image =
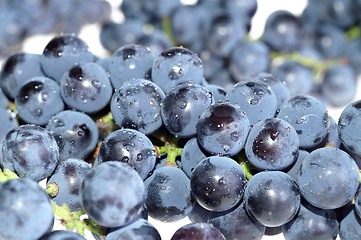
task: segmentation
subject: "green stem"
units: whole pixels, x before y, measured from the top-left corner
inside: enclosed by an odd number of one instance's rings
[[[48,194],[52,197],[56,197],[59,191],[59,188],[57,184],[53,182],[52,182],[50,183],[49,183],[45,190],[47,194]]]
[[[165,34],[169,37],[173,44],[173,46],[179,46],[179,44],[175,38],[172,32],[171,22],[170,18],[163,18],[162,21],[162,29]]]
[[[157,157],[158,156],[162,154],[167,154],[167,160],[165,164],[166,165],[174,166],[177,167],[176,160],[177,157],[181,155],[183,148],[178,148],[177,145],[178,139],[174,139],[176,140],[172,143],[166,142],[165,145],[160,147],[156,146],[155,147],[157,153]]]
[[[1,170],[0,168],[0,182],[5,182],[9,180],[19,178],[16,173],[13,172],[8,169]]]
[[[248,161],[246,156],[244,152],[245,151],[241,151],[240,153],[235,156],[238,163],[239,163],[243,170],[247,179],[249,180],[250,179],[253,177],[252,170],[256,170],[256,168]]]

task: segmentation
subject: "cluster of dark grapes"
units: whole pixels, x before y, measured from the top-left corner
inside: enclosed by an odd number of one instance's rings
[[[23,43],[27,38],[36,35],[54,33],[58,34],[63,33],[73,33],[78,34],[83,26],[87,24],[100,23],[110,20],[111,6],[108,1],[102,0],[84,0],[80,1],[70,0],[8,0],[4,0],[0,2],[0,57],[6,57],[12,54],[16,51],[20,51]]]
[[[107,22],[98,37],[111,54],[103,57],[95,56],[85,41],[73,34],[62,34],[51,39],[39,55],[16,51],[3,61],[0,78],[0,134],[0,239],[43,240],[82,239],[83,229],[91,230],[95,239],[161,239],[159,231],[148,221],[148,217],[163,222],[174,222],[188,217],[191,223],[178,229],[171,239],[261,239],[266,234],[283,233],[284,239],[361,239],[361,197],[359,172],[361,152],[361,100],[355,100],[358,66],[357,49],[350,49],[361,37],[355,33],[351,41],[344,37],[358,25],[359,17],[355,11],[358,1],[322,0],[309,2],[302,16],[295,16],[285,11],[274,12],[267,20],[262,40],[246,40],[258,1],[214,0],[200,0],[193,5],[184,5],[176,0],[160,1],[124,0],[120,8],[126,18],[123,23]],[[53,231],[54,213],[62,218],[62,222],[70,230],[76,229],[78,233],[63,230]],[[326,109],[330,106],[345,106],[339,119],[333,119]],[[46,181],[46,191],[38,185],[40,181]],[[88,218],[80,220],[85,213]]]

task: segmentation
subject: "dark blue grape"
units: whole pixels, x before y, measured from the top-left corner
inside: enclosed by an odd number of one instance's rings
[[[165,97],[162,103],[161,108],[161,114],[163,122],[168,131],[177,137],[188,138],[195,136],[197,130],[196,125],[200,116],[214,101],[213,95],[209,93],[206,88],[200,85],[192,83],[185,83],[177,86],[168,92]]]
[[[34,125],[22,125],[9,131],[8,133],[1,143],[0,160],[1,166],[15,172],[21,177],[27,177],[36,181],[40,181],[50,176],[57,166],[59,159],[59,151],[57,143],[54,137],[44,128]]]
[[[183,226],[178,229],[173,235],[171,239],[172,240],[195,240],[193,239],[202,240],[206,240],[210,239],[215,240],[224,240],[226,239],[222,233],[215,227],[211,224],[205,223],[192,223]]]
[[[64,104],[60,94],[60,89],[59,84],[50,78],[41,76],[42,77],[35,77],[27,80],[19,89],[18,93],[15,98],[15,103],[16,109],[20,117],[24,122],[29,123],[40,125],[46,125],[51,117],[64,109]]]
[[[70,158],[61,162],[60,162],[52,175],[47,181],[47,187],[50,183],[54,183],[58,186],[58,191],[55,197],[53,197],[53,201],[60,206],[65,203],[69,207],[70,211],[80,211],[81,207],[79,192],[80,185],[83,179],[87,173],[93,166],[83,160],[74,158]]]
[[[211,212],[207,222],[218,228],[227,239],[242,240],[250,240],[248,239],[256,240],[260,240],[264,235],[266,228],[265,226],[252,219],[245,210],[243,201],[240,204],[229,210],[222,212]]]
[[[339,235],[340,239],[341,240],[359,240],[361,235],[361,219],[353,208],[352,209],[343,219],[340,223]]]
[[[73,66],[65,72],[60,82],[61,94],[63,100],[68,106],[87,113],[92,114],[98,112],[107,106],[111,98],[113,91],[110,80],[105,70],[100,66],[95,63],[84,63]]]
[[[238,106],[228,103],[216,103],[203,112],[196,126],[197,130],[197,138],[202,148],[208,152],[214,155],[216,154],[233,156],[240,152],[244,146],[248,134],[250,129],[250,126],[248,118],[241,110]]]
[[[156,158],[156,154],[155,149],[152,143],[147,136],[140,132],[136,130],[124,128],[125,129],[120,129],[113,132],[105,138],[100,147],[99,151],[98,160],[97,162],[99,163],[111,161],[116,161],[126,163],[137,171],[143,180],[147,177],[150,172],[154,169]]]
[[[94,58],[93,54],[90,51],[86,42],[78,37],[70,35],[66,35],[56,36],[51,39],[45,47],[41,56],[41,66],[46,76],[50,77],[54,79],[59,82],[65,73],[72,67],[77,64],[83,63],[92,62]]]
[[[143,219],[139,219],[123,227],[109,230],[112,231],[106,235],[106,240],[145,240],[143,239],[150,240],[161,240],[161,237],[158,231],[152,224],[147,221]]]
[[[126,19],[121,23],[116,23],[111,21],[101,25],[100,32],[100,42],[103,47],[107,50],[112,53],[119,49],[119,48],[128,44],[132,44],[138,37],[144,35],[144,22],[145,21],[133,18],[131,19]]]
[[[303,161],[301,167],[298,173],[298,182],[302,196],[310,203],[318,208],[329,209],[334,209],[343,206],[353,198],[358,188],[360,176],[359,175],[358,168],[354,160],[345,152],[337,148],[325,147],[312,151]]]
[[[165,222],[172,222],[177,221],[186,217],[193,207],[194,203],[194,199],[191,194],[190,181],[186,174],[181,169],[170,166],[165,166],[155,170],[151,176],[145,180],[146,192],[146,198],[145,202],[147,207],[149,216],[157,220]]]
[[[264,171],[256,174],[248,181],[244,196],[245,208],[250,216],[265,226],[270,227],[276,227],[284,225],[288,222],[297,214],[300,204],[301,197],[298,186],[292,177],[283,172],[277,171]]]
[[[274,75],[270,73],[266,72],[261,72],[252,75],[245,79],[245,81],[250,81],[260,82],[265,84],[269,86],[275,94],[277,99],[277,109],[279,109],[282,104],[287,100],[290,98],[290,93],[285,83],[278,78]]]
[[[174,9],[181,5],[181,1],[179,0],[156,0],[152,1],[143,1],[143,8],[146,13],[156,19],[163,19],[167,17],[170,17]]]
[[[173,47],[163,51],[160,55],[157,56],[153,64],[152,71],[152,81],[162,88],[165,93],[169,92],[177,85],[191,81],[197,84],[201,84],[203,75],[203,66],[200,58],[193,52],[188,49],[181,47]]]
[[[357,91],[357,78],[356,74],[354,70],[351,66],[347,65],[336,65],[327,69],[325,72],[320,86],[323,98],[325,98],[326,102],[336,107],[340,107],[344,106],[348,104],[353,100],[356,95]]]
[[[153,54],[154,56],[158,56],[162,52],[167,49],[171,48],[173,45],[172,41],[166,33],[156,28],[157,29],[155,29],[149,33],[147,32],[139,36],[138,37],[135,41],[136,44],[139,44],[148,47]]]
[[[361,99],[353,102],[346,106],[342,112],[338,121],[338,128],[339,136],[341,140],[343,145],[350,151],[354,153],[359,156],[361,156],[361,142],[359,141],[359,137],[361,133],[359,128],[360,122],[359,117],[360,119],[361,113],[360,115],[361,109]]]
[[[10,180],[2,184],[0,188],[0,199],[2,199],[0,203],[0,238],[8,240],[31,240],[38,239],[52,227],[54,219],[52,207],[47,194],[39,185],[38,183],[28,178],[22,178],[20,179],[16,179]]]
[[[136,79],[151,79],[151,71],[155,57],[151,52],[149,48],[142,45],[131,44],[123,46],[113,53],[110,61],[109,68],[110,79],[113,87],[117,89],[125,82],[129,80]]]
[[[160,128],[163,124],[161,114],[161,104],[165,97],[165,95],[162,89],[154,83],[148,80],[142,79],[133,79],[123,83],[113,94],[110,107],[113,118],[116,124],[120,127],[135,129],[147,135],[151,134]]]
[[[299,63],[294,61],[288,60],[272,68],[271,73],[280,80],[285,83],[290,93],[291,97],[298,95],[306,94],[310,93],[314,86],[312,69],[304,66]]]
[[[193,223],[202,223],[207,222],[208,219],[210,214],[211,214],[211,211],[208,210],[199,205],[196,201],[192,209],[192,210],[188,215],[189,220]]]
[[[86,158],[95,148],[98,142],[99,132],[96,124],[92,118],[85,113],[71,110],[65,110],[55,115],[51,118],[45,128],[53,135],[56,140],[59,147],[60,160],[65,160],[69,158]]]
[[[83,180],[80,189],[81,202],[84,210],[92,220],[93,220],[98,224],[105,227],[116,227],[123,226],[133,221],[138,216],[142,209],[144,203],[145,189],[144,184],[138,173],[128,165],[120,162],[107,162],[99,165],[89,171]]]
[[[226,91],[223,87],[217,85],[211,84],[205,84],[206,89],[211,93],[214,99],[214,103],[219,102],[225,101]]]
[[[306,95],[299,95],[291,98],[282,105],[278,114],[277,117],[286,121],[290,123],[294,128],[299,136],[300,148],[310,148],[315,146],[321,142],[326,137],[329,130],[329,126],[330,122],[326,107],[322,102],[314,97]]]
[[[290,12],[283,10],[279,10],[274,12],[267,18],[263,34],[262,39],[270,48],[276,51],[283,52],[291,52],[299,49],[305,37],[302,21],[296,16]]]
[[[181,156],[182,170],[186,173],[188,177],[191,177],[193,171],[197,164],[207,157],[204,151],[200,146],[196,137],[192,137],[194,138],[189,139],[185,145],[184,145]]]
[[[191,185],[192,193],[199,205],[208,210],[218,212],[225,211],[230,209],[239,203],[242,198],[246,182],[246,178],[242,168],[237,162],[230,158],[217,156],[212,156],[204,159],[199,163],[198,163],[193,172],[191,178]]]
[[[203,66],[204,70],[204,76],[207,80],[212,78],[218,72],[222,70],[225,66],[225,62],[224,58],[217,55],[211,52],[210,50],[206,49],[199,53],[199,56],[202,61]]]
[[[346,45],[346,41],[345,36],[343,30],[331,24],[320,24],[318,28],[316,30],[314,40],[314,45],[316,48],[324,57],[329,59],[338,58],[342,56],[344,51],[344,46]]]
[[[236,84],[229,90],[227,92],[225,99],[230,101],[230,103],[238,105],[242,111],[244,111],[249,120],[251,125],[255,124],[259,121],[268,118],[272,118],[275,116],[278,104],[276,95],[270,87],[263,83],[257,82],[249,81],[247,82],[240,82]]]
[[[0,122],[2,123],[0,129],[0,141],[4,140],[3,139],[8,133],[11,130],[18,127],[19,125],[19,124],[16,118],[13,113],[9,110],[4,109],[0,109]]]
[[[317,208],[306,202],[303,202],[300,207],[299,211],[295,217],[289,222],[282,226],[282,231],[284,236],[286,240],[290,240],[319,239],[319,240],[326,239],[336,239],[338,232],[339,224],[336,217],[336,212],[332,210],[326,210]]]
[[[218,13],[210,19],[210,28],[205,35],[205,39],[207,39],[206,44],[209,50],[218,55],[223,57],[228,56],[239,43],[242,42],[247,33],[246,28],[246,23],[239,20],[230,15],[226,11]]]
[[[242,80],[245,77],[261,72],[268,72],[271,62],[270,55],[270,51],[267,45],[260,41],[255,41],[253,42],[243,43],[236,46],[231,52],[230,65],[229,67],[233,77],[238,81]]]
[[[10,56],[5,60],[2,66],[1,76],[0,74],[1,87],[4,92],[8,98],[13,99],[16,97],[20,88],[25,81],[33,77],[43,76],[44,74],[41,68],[40,59],[40,55],[21,52],[22,53],[17,53]]]
[[[285,170],[285,172],[289,175],[298,183],[298,172],[301,167],[303,161],[309,154],[310,153],[305,150],[299,150],[298,153],[297,157],[295,161],[291,167]]]
[[[48,233],[41,237],[39,240],[84,240],[86,239],[79,234],[75,232],[68,230],[57,230]]]
[[[245,151],[248,161],[257,168],[263,170],[282,170],[292,165],[297,158],[299,145],[299,138],[294,128],[287,122],[283,120],[275,118],[267,118],[269,119],[262,120],[253,126],[249,133],[245,146]]]

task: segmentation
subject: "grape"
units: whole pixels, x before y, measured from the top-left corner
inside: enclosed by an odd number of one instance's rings
[[[143,34],[139,36],[138,37],[135,41],[136,44],[142,45],[148,47],[152,53],[156,56],[157,56],[167,49],[171,48],[173,45],[171,40],[168,35],[167,35],[162,31],[158,29],[154,29],[152,32]]]
[[[241,240],[247,240],[251,239],[254,240],[258,240],[262,239],[266,229],[266,227],[251,218],[246,211],[244,207],[244,203],[242,202],[231,209],[223,212],[211,212],[207,222],[211,224],[221,231],[224,236],[228,239]]]
[[[2,199],[0,203],[0,238],[8,240],[31,240],[38,239],[50,229],[53,225],[54,217],[51,204],[47,195],[43,189],[38,184],[38,183],[28,178],[23,178],[19,179],[13,179],[1,184],[0,189],[0,199]]]
[[[245,209],[250,216],[265,226],[270,227],[276,227],[284,225],[288,222],[297,214],[300,204],[301,197],[298,186],[292,177],[283,172],[277,171],[265,171],[255,174],[248,182],[244,195]]]
[[[193,207],[191,212],[187,216],[192,223],[203,223],[207,222],[209,217],[211,213],[212,212],[206,209],[201,206],[195,201],[195,203]]]
[[[196,126],[197,130],[197,138],[201,147],[208,152],[214,155],[216,154],[233,156],[242,150],[243,147],[250,129],[249,121],[246,115],[235,105],[228,103],[216,103],[203,112]]]
[[[181,158],[182,170],[186,173],[188,177],[191,177],[193,171],[197,164],[203,160],[206,156],[204,152],[199,145],[199,144],[196,137],[192,137],[194,138],[189,139],[185,145],[184,146],[182,151]]]
[[[102,67],[95,63],[82,63],[72,67],[67,71],[64,74],[60,82],[61,95],[65,104],[80,111],[91,114],[98,112],[107,106],[113,93],[110,80],[106,72]]]
[[[361,104],[361,100],[358,100],[351,103],[343,109],[343,110],[338,121],[338,128],[339,136],[341,140],[343,145],[347,146],[347,149],[359,156],[361,156],[361,147],[359,139],[360,133],[360,129],[358,126],[360,123],[359,119],[361,115],[360,112]]]
[[[343,31],[334,25],[330,24],[320,24],[316,30],[314,42],[314,44],[316,48],[325,58],[332,59],[341,57],[344,51],[343,45],[344,47],[346,44],[346,40]]]
[[[47,124],[48,120],[55,114],[63,110],[64,108],[64,104],[61,97],[59,84],[52,79],[47,77],[33,77],[35,78],[28,79],[20,88],[18,93],[15,98],[15,105],[19,115],[24,122],[40,125],[43,126]]]
[[[53,231],[46,234],[42,237],[41,236],[40,240],[78,240],[84,240],[86,239],[79,234],[68,230],[56,230],[58,231]]]
[[[0,122],[2,122],[2,124],[0,128],[0,142],[6,136],[9,131],[19,126],[19,124],[15,116],[13,116],[12,112],[8,110],[4,109],[0,109]]]
[[[288,122],[293,126],[297,133],[299,137],[300,148],[310,148],[315,146],[321,142],[327,135],[329,128],[329,116],[326,108],[322,102],[314,97],[307,95],[298,95],[291,98],[282,105],[278,114],[277,117],[284,120]]]
[[[155,56],[151,53],[149,48],[141,45],[131,44],[123,46],[113,53],[110,61],[109,68],[110,79],[113,87],[117,89],[125,82],[129,80],[136,79],[151,79],[151,71]]]
[[[191,240],[195,239],[200,240],[206,240],[210,239],[215,240],[224,240],[226,239],[220,231],[212,225],[207,223],[191,223],[193,224],[188,224],[183,226],[176,231],[173,235],[171,239],[172,240]]]
[[[242,198],[246,182],[245,175],[240,165],[232,159],[227,157],[213,156],[204,159],[196,166],[191,176],[191,185],[192,193],[198,203],[207,210],[219,212],[228,210],[235,206]]]
[[[313,151],[304,159],[298,174],[298,182],[302,196],[311,204],[318,208],[329,209],[333,209],[338,208],[344,205],[353,198],[358,187],[360,178],[357,165],[351,157],[345,152],[339,149],[330,147],[324,147]]]
[[[352,209],[344,218],[340,223],[339,235],[340,239],[341,240],[359,240],[361,235],[361,219],[358,215],[354,209]]]
[[[269,118],[258,122],[258,123],[253,126],[249,133],[245,146],[245,151],[248,161],[257,168],[263,170],[282,170],[292,165],[297,158],[299,145],[299,138],[294,128],[287,122],[283,120],[275,118]]]
[[[80,194],[82,206],[87,215],[98,224],[107,227],[118,227],[129,223],[137,217],[142,209],[144,203],[145,189],[144,184],[138,173],[128,165],[120,162],[107,162],[99,165],[89,171],[84,178],[81,185],[79,194]]]
[[[194,200],[191,194],[190,185],[190,181],[186,174],[181,169],[170,166],[164,166],[155,170],[150,177],[145,180],[146,192],[146,198],[145,202],[147,207],[149,216],[157,220],[165,222],[173,222],[182,219],[187,216],[192,209],[194,204]]]
[[[70,68],[77,64],[83,63],[92,62],[94,58],[93,54],[90,51],[86,42],[78,37],[70,35],[66,35],[57,36],[51,39],[45,47],[41,56],[41,66],[46,76],[50,77],[60,82],[65,72],[69,71]]]
[[[298,95],[302,95],[309,94],[313,88],[314,85],[312,73],[312,69],[305,66],[295,61],[290,60],[286,60],[281,64],[276,66],[271,69],[271,73],[283,82],[285,83],[289,91],[291,97]]]
[[[150,240],[161,240],[161,235],[160,237],[159,233],[155,227],[147,221],[143,219],[139,219],[123,227],[112,229],[110,233],[108,233],[105,239],[106,240],[145,240],[143,239]]]
[[[41,68],[40,59],[40,55],[36,54],[32,54],[23,52],[13,54],[7,58],[4,62],[2,66],[2,70],[0,75],[1,87],[4,92],[8,98],[13,99],[16,97],[21,86],[27,80],[33,77],[44,76],[44,74]]]
[[[65,203],[69,208],[72,212],[81,210],[81,205],[80,201],[79,190],[81,183],[84,177],[87,173],[92,167],[91,165],[80,159],[70,158],[61,162],[60,162],[52,175],[47,181],[47,187],[50,183],[54,183],[57,185],[58,189],[57,195],[53,199],[53,201],[60,206]]]
[[[197,131],[196,126],[198,120],[201,115],[214,101],[213,96],[208,92],[206,88],[200,85],[191,83],[185,83],[177,86],[167,93],[162,103],[161,108],[161,114],[163,122],[168,131],[177,137],[185,138],[189,138],[195,136]]]
[[[244,80],[247,81],[251,81],[260,82],[265,84],[269,86],[275,94],[277,99],[277,109],[279,109],[282,104],[287,100],[290,98],[290,93],[285,83],[278,78],[274,75],[270,73],[266,72],[262,72],[254,74],[253,74]]]
[[[241,19],[236,19],[225,11],[221,12],[214,15],[209,21],[210,25],[210,30],[206,31],[205,38],[207,39],[206,44],[209,50],[218,55],[224,57],[230,55],[232,51],[244,38],[246,34],[246,23],[238,20]]]
[[[230,63],[229,67],[233,77],[239,81],[246,77],[259,72],[264,72],[268,70],[271,62],[269,50],[268,46],[264,43],[260,41],[255,41],[253,42],[243,43],[235,47],[231,54]]]
[[[36,181],[40,181],[50,176],[57,166],[59,159],[59,152],[57,143],[55,139],[46,129],[36,125],[22,125],[9,131],[8,133],[1,143],[0,161],[1,166],[15,172],[21,177],[27,177]]]
[[[271,118],[275,116],[277,108],[277,99],[275,94],[271,88],[265,84],[258,82],[249,81],[247,82],[241,82],[234,85],[231,89],[227,91],[226,98],[230,103],[239,105],[242,111],[244,111],[249,120],[251,125],[255,125],[259,121],[267,118]]]
[[[297,157],[295,161],[285,172],[289,175],[298,183],[298,172],[301,167],[303,161],[309,154],[310,153],[305,150],[299,150],[298,153]]]
[[[5,109],[9,108],[8,107],[10,102],[8,98],[4,93],[1,87],[0,88],[0,108]],[[1,77],[1,72],[0,74],[0,79]]]
[[[99,131],[95,123],[92,118],[85,113],[71,110],[66,110],[58,113],[51,118],[46,126],[46,130],[48,130],[54,137],[59,147],[60,160],[65,160],[69,158],[86,158],[95,148],[98,142]]]
[[[286,240],[292,240],[315,239],[336,239],[338,232],[339,224],[336,218],[336,212],[332,210],[326,210],[317,208],[306,202],[301,204],[299,211],[295,217],[289,222],[282,226],[283,234]]]
[[[150,172],[154,169],[156,158],[156,154],[155,149],[152,143],[147,136],[140,132],[136,130],[130,129],[120,129],[113,132],[106,137],[100,146],[98,158],[98,163],[113,161],[123,162],[129,165],[137,171],[143,180],[147,177]]]
[[[157,56],[153,64],[152,71],[152,81],[162,88],[166,94],[172,90],[177,85],[191,81],[197,84],[201,84],[203,75],[203,66],[200,58],[193,52],[188,49],[181,47],[173,47],[163,51],[160,55]]]
[[[111,107],[111,112],[114,120],[119,127],[130,128],[135,129],[147,135],[149,135],[159,129],[163,125],[161,114],[161,105],[165,95],[162,89],[154,83],[148,80],[142,79],[132,79],[134,80],[129,80],[123,83],[113,94],[110,107]]]
[[[267,18],[263,34],[262,39],[271,49],[281,52],[291,52],[299,49],[302,43],[305,36],[302,21],[297,17],[291,13],[287,11],[283,10],[279,10],[274,12]]]
[[[226,90],[220,86],[213,84],[209,84],[205,85],[206,89],[212,94],[215,103],[217,102],[221,102],[225,100],[226,92]]]

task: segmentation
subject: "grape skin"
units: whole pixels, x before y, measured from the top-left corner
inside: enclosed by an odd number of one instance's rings
[[[205,223],[191,223],[193,224],[188,224],[183,226],[176,231],[173,235],[171,239],[172,240],[191,240],[195,239],[200,240],[206,240],[210,239],[215,240],[224,240],[226,239],[220,231],[215,227],[211,224]]]
[[[30,240],[39,239],[40,237],[51,229],[54,220],[54,216],[49,198],[45,191],[40,187],[38,183],[28,178],[22,178],[10,180],[0,185],[0,238],[8,240]]]
[[[136,219],[141,211],[144,204],[145,189],[144,184],[138,173],[131,167],[124,163],[111,161],[103,163],[90,170],[83,180],[80,189],[81,203],[84,210],[90,218],[100,225],[106,227],[118,227],[127,224]]]

